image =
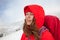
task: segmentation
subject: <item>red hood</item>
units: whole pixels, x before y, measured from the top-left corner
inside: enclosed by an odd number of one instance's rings
[[[40,27],[42,27],[44,23],[44,15],[45,17],[44,11],[42,7],[38,5],[27,5],[29,6],[25,6],[24,9],[24,14],[26,14],[26,12],[32,12],[33,13],[36,20],[36,24],[38,29],[40,29]]]

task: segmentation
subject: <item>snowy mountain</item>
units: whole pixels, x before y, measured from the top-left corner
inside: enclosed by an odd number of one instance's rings
[[[7,35],[15,32],[22,29],[23,27],[24,20],[19,21],[21,22],[17,22],[7,25],[1,25],[2,27],[0,29],[0,36],[5,36]],[[3,34],[4,35],[2,35],[2,34]]]

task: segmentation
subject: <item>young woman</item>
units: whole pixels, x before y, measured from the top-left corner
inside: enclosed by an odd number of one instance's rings
[[[44,20],[44,15],[45,17],[44,11],[42,7],[38,5],[27,5],[29,6],[25,6],[24,9],[25,18],[25,22],[23,28],[23,33],[21,39],[22,40],[54,40],[54,39],[50,32],[44,27],[43,28]]]

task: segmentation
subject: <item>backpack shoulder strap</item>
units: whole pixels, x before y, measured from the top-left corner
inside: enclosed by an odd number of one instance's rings
[[[49,30],[44,26],[43,26],[39,29],[39,33],[37,33],[41,36],[44,31]]]
[[[40,35],[41,36],[44,31],[49,30],[44,26],[42,26],[39,30],[38,35]],[[28,39],[29,40],[30,40],[29,36]]]

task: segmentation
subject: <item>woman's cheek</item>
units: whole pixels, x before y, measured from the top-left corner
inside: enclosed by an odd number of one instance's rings
[[[32,21],[33,20],[33,16],[31,16]]]

